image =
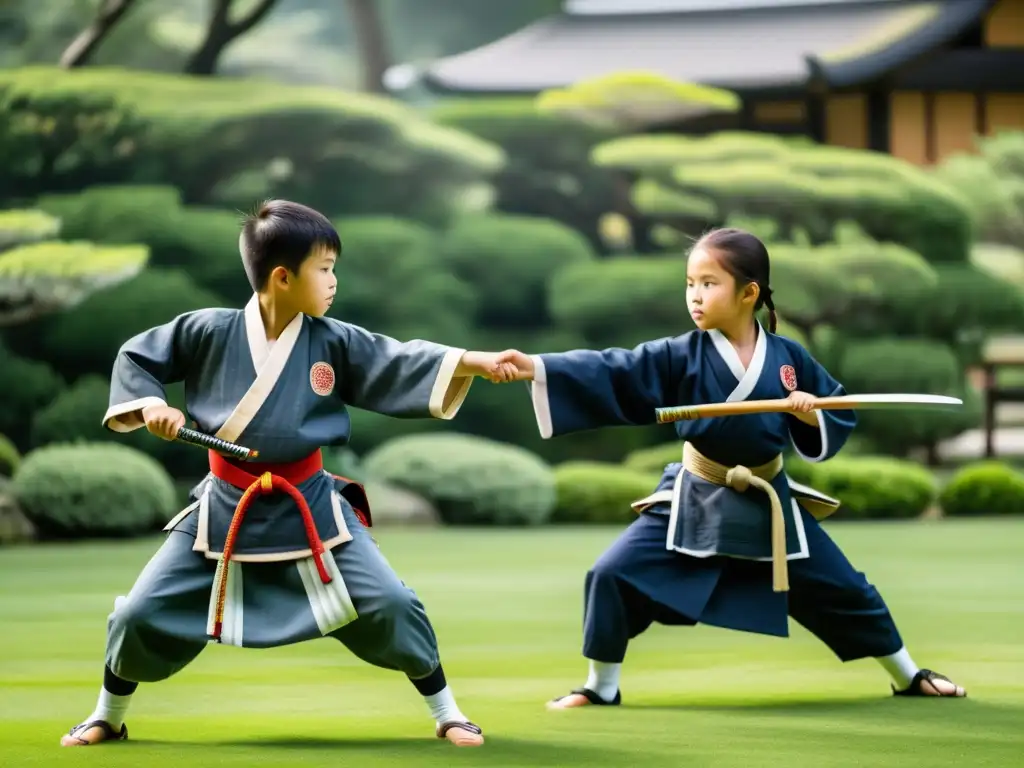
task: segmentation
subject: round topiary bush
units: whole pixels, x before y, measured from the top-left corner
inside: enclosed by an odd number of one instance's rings
[[[518,447],[474,436],[450,433],[413,435],[388,441],[364,457],[363,465],[367,478],[409,490],[432,503],[445,525],[538,525],[547,522],[555,506],[556,497],[554,477],[550,467],[538,457]]]
[[[840,500],[842,505],[836,514],[836,519],[864,519],[875,518],[902,519],[919,517],[933,504],[938,494],[938,482],[931,472],[914,462],[883,457],[838,457],[814,465],[808,481],[798,480],[811,485],[817,490]]]
[[[1020,514],[1024,513],[1024,474],[999,461],[981,461],[964,467],[952,476],[941,493],[938,500],[945,516],[974,516]]]
[[[12,493],[26,516],[36,527],[41,538],[104,537],[125,537],[154,530],[171,516],[176,508],[176,496],[173,481],[159,463],[137,450],[112,443],[51,444],[25,455],[12,483]]]
[[[627,524],[637,517],[630,506],[631,502],[644,497],[655,490],[661,474],[641,471],[609,463],[577,461],[560,464],[554,471],[557,491],[557,503],[551,522],[566,523]]]

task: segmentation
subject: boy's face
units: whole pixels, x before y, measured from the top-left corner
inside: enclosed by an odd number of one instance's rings
[[[300,266],[298,274],[293,276],[289,283],[289,298],[296,310],[312,317],[321,317],[327,312],[333,302],[337,286],[337,279],[334,273],[337,256],[335,251],[320,248],[313,251]]]

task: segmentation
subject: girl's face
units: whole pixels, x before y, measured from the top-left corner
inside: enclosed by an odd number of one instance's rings
[[[687,305],[695,325],[702,330],[734,326],[738,322],[753,314],[753,309],[759,292],[756,284],[747,284],[740,290],[734,277],[725,270],[716,254],[703,247],[698,247],[692,251],[687,264]]]

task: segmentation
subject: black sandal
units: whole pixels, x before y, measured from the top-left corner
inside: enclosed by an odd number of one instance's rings
[[[122,723],[121,727],[119,731],[115,731],[110,724],[105,721],[99,720],[94,720],[79,724],[71,728],[65,738],[70,737],[79,742],[79,745],[92,745],[108,741],[128,740],[128,732],[126,724]],[[98,727],[102,729],[105,738],[98,742],[89,742],[77,736],[77,734],[87,731],[94,727]]]
[[[601,706],[617,706],[621,704],[621,692],[617,690],[614,698],[610,701],[603,699],[595,692],[585,687],[581,687],[573,690],[567,695],[555,699],[550,703],[556,703],[566,698],[571,695],[583,695],[590,704]]]
[[[957,685],[947,677],[928,669],[921,669],[915,675],[908,687],[903,690],[898,690],[893,686],[893,694],[897,696],[922,696],[935,698],[944,697],[967,697],[966,689]],[[952,684],[956,690],[952,693],[941,692],[938,686],[931,685],[937,693],[933,694],[924,692],[921,684],[926,681],[930,683],[937,680],[944,681]]]
[[[449,731],[454,728],[458,728],[466,731],[472,734],[482,736],[482,729],[477,725],[468,721],[450,721],[437,725],[436,734],[439,739],[445,739]]]

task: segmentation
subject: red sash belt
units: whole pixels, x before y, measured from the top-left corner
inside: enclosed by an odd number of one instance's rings
[[[319,536],[308,504],[296,486],[323,470],[322,452],[318,450],[301,461],[284,464],[250,463],[245,471],[213,451],[209,451],[209,462],[211,471],[214,476],[244,491],[233,515],[225,541],[223,552],[218,564],[214,582],[217,592],[217,598],[213,638],[219,641],[221,635],[227,584],[227,572],[240,527],[246,512],[256,496],[280,491],[288,494],[296,504],[302,516],[314,562],[322,582],[326,584],[332,581],[323,562],[324,546]]]

